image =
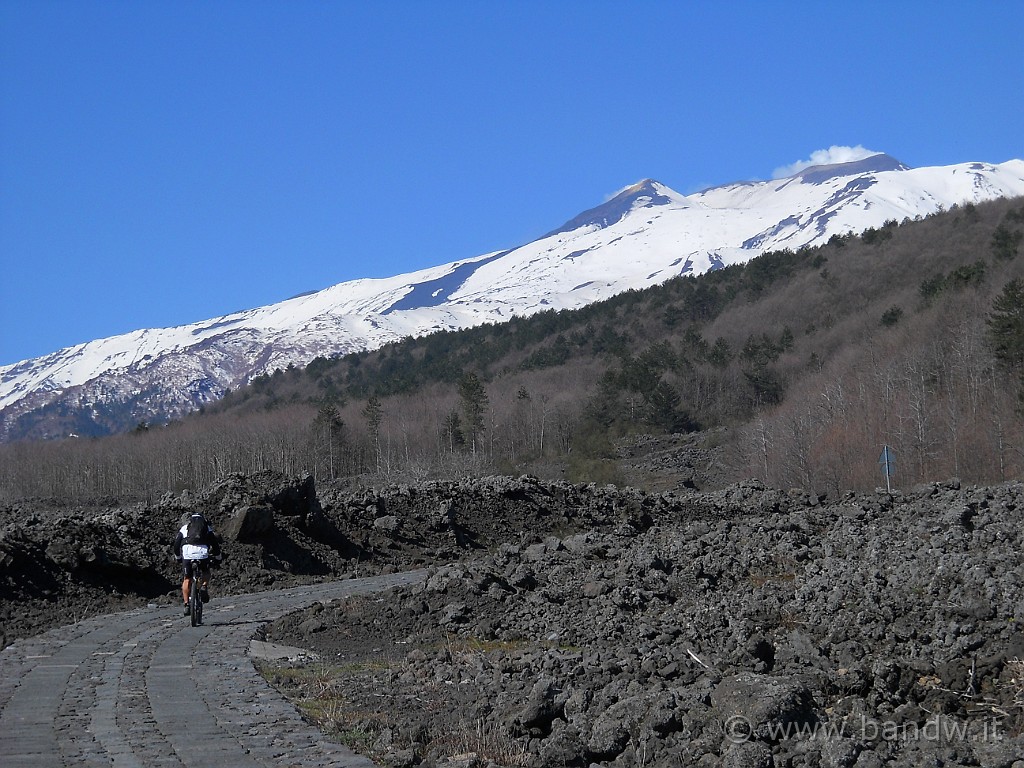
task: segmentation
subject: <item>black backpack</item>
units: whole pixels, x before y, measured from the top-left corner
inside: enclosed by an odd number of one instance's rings
[[[186,534],[184,540],[186,544],[197,545],[204,543],[207,535],[208,525],[206,519],[201,515],[193,515],[190,519],[187,525]]]

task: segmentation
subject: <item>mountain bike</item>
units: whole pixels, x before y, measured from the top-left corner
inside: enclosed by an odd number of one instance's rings
[[[201,596],[201,588],[202,570],[201,566],[202,560],[189,560],[190,585],[188,601],[190,618],[192,627],[198,626],[202,624],[203,603]]]

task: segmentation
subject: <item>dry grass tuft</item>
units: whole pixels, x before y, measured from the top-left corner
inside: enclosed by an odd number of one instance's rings
[[[529,761],[529,755],[525,745],[512,737],[507,730],[495,724],[478,718],[474,723],[462,722],[455,724],[450,731],[433,741],[432,745],[451,758],[474,755],[482,763],[492,762],[504,766],[526,766]]]

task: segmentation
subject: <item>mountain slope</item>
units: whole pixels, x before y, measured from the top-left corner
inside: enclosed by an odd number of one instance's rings
[[[351,281],[269,306],[175,328],[142,330],[84,344],[0,369],[0,440],[119,431],[141,420],[159,421],[180,416],[265,372],[325,356],[376,348],[395,339],[495,322],[548,309],[575,308],[682,274],[697,274],[747,260],[765,251],[825,243],[830,237],[881,225],[885,221],[926,215],[955,204],[1024,195],[1024,161],[910,169],[884,154],[853,163],[809,168],[786,179],[725,185],[684,197],[652,179],[642,181],[529,244],[386,279]]]

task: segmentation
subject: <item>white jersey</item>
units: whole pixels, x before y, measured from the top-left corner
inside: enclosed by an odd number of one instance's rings
[[[183,560],[200,560],[209,559],[211,547],[205,544],[191,544],[183,542],[181,550]],[[188,524],[181,526],[180,533],[183,539],[187,536],[187,532]]]

